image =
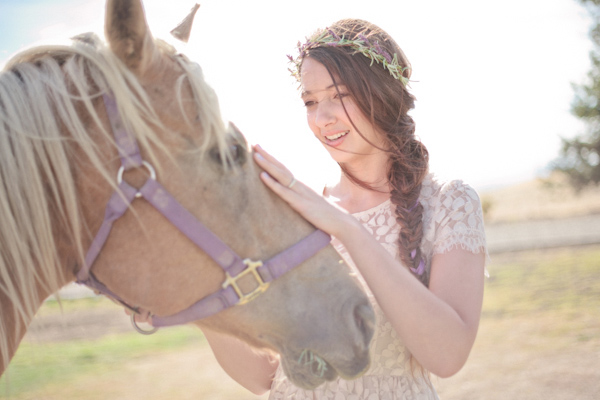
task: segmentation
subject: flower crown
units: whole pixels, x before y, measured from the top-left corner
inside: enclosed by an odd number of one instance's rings
[[[289,68],[290,73],[300,82],[300,66],[303,58],[309,49],[325,46],[338,47],[348,47],[363,55],[371,60],[371,67],[374,62],[382,64],[383,68],[388,70],[391,76],[400,81],[404,86],[408,85],[409,79],[402,74],[410,67],[403,67],[399,64],[397,54],[392,57],[386,50],[381,47],[377,41],[372,42],[362,34],[359,34],[357,38],[353,40],[346,39],[344,36],[341,37],[327,27],[320,35],[307,40],[303,45],[299,41],[297,46],[299,54],[296,58],[288,55],[289,62],[295,65],[295,69]]]

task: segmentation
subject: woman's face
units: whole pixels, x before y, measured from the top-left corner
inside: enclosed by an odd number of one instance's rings
[[[330,75],[324,65],[308,57],[303,60],[301,72],[301,81],[302,99],[306,107],[308,124],[316,138],[320,140],[336,162],[346,163],[380,151],[364,139],[361,134],[371,142],[381,147],[381,137],[370,122],[362,113],[349,93],[345,85],[335,76],[339,90],[339,94]],[[344,105],[348,113],[344,112]]]

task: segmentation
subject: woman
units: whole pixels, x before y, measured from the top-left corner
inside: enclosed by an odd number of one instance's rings
[[[359,20],[343,20],[312,36],[300,49],[293,72],[299,80],[310,129],[341,167],[340,181],[326,187],[322,196],[296,180],[284,166],[259,147],[255,146],[255,161],[266,171],[262,175],[264,183],[312,223],[335,238],[333,244],[360,276],[377,314],[377,326],[371,349],[372,365],[365,375],[353,381],[336,380],[311,391],[296,388],[284,377],[276,359],[250,351],[240,343],[232,350],[232,340],[206,331],[207,337],[220,363],[230,375],[257,394],[271,389],[270,399],[438,399],[428,375],[448,377],[460,370],[466,361],[475,339],[481,312],[486,249],[481,208],[476,192],[460,181],[441,182],[428,172],[428,154],[426,148],[415,136],[415,125],[408,113],[414,106],[415,99],[408,91],[410,66],[401,50],[389,35],[370,23]]]

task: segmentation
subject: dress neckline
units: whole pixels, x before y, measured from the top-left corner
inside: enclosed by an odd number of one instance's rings
[[[381,210],[382,209],[391,204],[391,199],[388,199],[383,202],[377,205],[366,210],[356,212],[350,214],[356,217],[362,217],[362,216],[371,214]]]

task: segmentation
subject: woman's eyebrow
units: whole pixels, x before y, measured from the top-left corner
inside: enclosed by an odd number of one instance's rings
[[[330,89],[335,88],[335,84],[332,83],[332,84],[325,88],[320,90],[312,91],[302,91],[301,96],[302,97],[313,94],[318,92],[330,90]],[[338,88],[345,86],[346,85],[337,84]]]

